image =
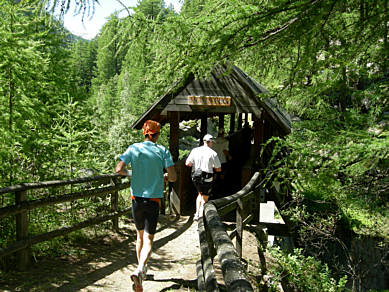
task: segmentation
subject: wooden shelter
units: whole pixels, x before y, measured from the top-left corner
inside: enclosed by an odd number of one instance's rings
[[[252,156],[259,157],[260,145],[273,136],[285,136],[292,130],[289,116],[272,99],[262,99],[258,96],[268,91],[264,87],[237,67],[233,65],[219,65],[213,70],[208,78],[196,79],[192,74],[174,85],[149,108],[131,127],[141,129],[144,122],[149,119],[158,121],[162,124],[170,123],[170,135],[169,148],[175,161],[178,174],[178,181],[173,183],[170,193],[171,206],[180,214],[184,214],[193,207],[196,193],[190,179],[190,169],[185,166],[183,161],[179,161],[179,125],[180,121],[201,119],[201,137],[205,135],[207,130],[207,118],[218,117],[219,127],[224,127],[224,115],[230,115],[230,132],[241,131],[250,114],[253,123],[252,130],[253,135]],[[248,181],[251,172],[251,167],[245,167],[241,185]]]

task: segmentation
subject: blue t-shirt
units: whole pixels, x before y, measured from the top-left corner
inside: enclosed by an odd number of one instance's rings
[[[169,150],[162,146],[146,140],[145,142],[132,144],[119,158],[127,165],[130,164],[132,170],[131,187],[130,187],[132,195],[140,197],[153,198],[163,198],[163,169],[174,165],[171,154],[170,154]]]

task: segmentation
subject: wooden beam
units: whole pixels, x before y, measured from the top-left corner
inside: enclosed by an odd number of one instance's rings
[[[228,132],[233,133],[235,130],[235,114],[231,114],[230,117],[230,131]]]
[[[179,112],[168,112],[168,118],[170,125],[170,136],[169,149],[171,153],[174,162],[178,161],[179,155],[179,132],[178,134],[179,128]]]
[[[224,114],[219,114],[218,124],[218,128],[220,129],[224,129]]]
[[[204,217],[201,217],[198,223],[198,230],[200,246],[201,256],[202,269],[202,273],[204,281],[204,291],[219,291],[213,266],[213,258],[212,253],[213,246],[209,246],[212,241],[208,236],[207,232],[205,228]]]
[[[243,129],[242,128],[242,113],[239,113],[238,115],[237,130]]]
[[[207,117],[206,115],[201,117],[201,123],[200,128],[201,136],[200,134],[201,138],[199,144],[199,146],[203,145],[203,140],[202,142],[203,137],[207,134]]]
[[[215,245],[219,262],[220,263],[223,276],[227,291],[247,291],[245,292],[254,291],[244,272],[244,268],[237,254],[234,246],[226,231],[224,226],[219,217],[216,207],[212,202],[207,202],[204,206],[205,217],[206,223],[211,233],[212,239]]]
[[[254,116],[254,127],[253,125],[254,133],[254,141],[255,157],[259,157],[260,149],[261,146],[260,146],[263,142],[263,123],[262,114],[261,117],[257,118],[259,117]]]

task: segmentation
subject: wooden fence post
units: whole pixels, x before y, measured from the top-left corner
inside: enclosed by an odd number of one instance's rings
[[[111,193],[111,210],[112,212],[116,212],[118,209],[118,192],[116,189],[115,191]],[[119,219],[118,217],[114,217],[112,220],[113,228],[114,231],[119,231]],[[114,177],[113,179],[112,177],[111,184],[113,185],[117,185],[119,179],[118,177]]]
[[[243,226],[243,222],[242,218],[243,214],[243,203],[241,199],[237,199],[236,218],[236,250],[240,259],[242,258],[242,248]]]
[[[18,241],[27,239],[28,235],[28,212],[29,211],[25,210],[20,213],[16,215],[16,240]],[[29,263],[29,248],[28,248],[18,251],[17,254],[18,268],[22,271],[26,269]],[[16,205],[20,205],[21,204],[25,201],[27,200],[27,195],[26,191],[15,192],[15,201]]]

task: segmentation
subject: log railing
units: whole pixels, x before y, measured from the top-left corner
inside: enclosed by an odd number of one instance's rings
[[[130,181],[122,182],[122,176],[115,174],[108,174],[99,176],[79,178],[68,180],[52,181],[32,183],[26,183],[0,189],[0,197],[9,194],[14,194],[15,198],[15,204],[0,208],[0,219],[7,216],[16,216],[16,241],[9,245],[0,249],[0,258],[17,252],[18,269],[24,270],[28,264],[29,260],[29,248],[33,245],[41,242],[50,240],[56,237],[65,235],[71,232],[107,221],[112,220],[113,230],[118,230],[118,217],[130,212],[130,208],[118,210],[118,191],[130,187]],[[66,202],[73,202],[77,200],[85,198],[106,196],[110,194],[111,205],[111,209],[109,213],[102,216],[93,217],[69,227],[65,227],[41,234],[29,235],[28,228],[29,223],[28,212],[34,209]],[[82,186],[81,190],[76,192],[71,191],[67,194],[32,200],[28,200],[27,195],[27,191],[41,189],[46,190],[61,186],[72,186],[77,185]]]
[[[248,223],[257,215],[260,202],[260,194],[261,188],[260,175],[257,171],[243,189],[233,195],[215,200],[211,200],[204,205],[204,216],[198,221],[198,229],[200,242],[201,258],[197,263],[198,287],[200,291],[219,291],[215,275],[213,263],[213,258],[217,255],[223,275],[223,277],[227,291],[254,291],[246,276],[245,270],[241,262],[242,252],[242,238],[244,225]],[[235,210],[236,214],[236,228],[229,236],[220,218],[220,217],[230,213]],[[234,247],[231,238],[235,237],[236,242]]]

